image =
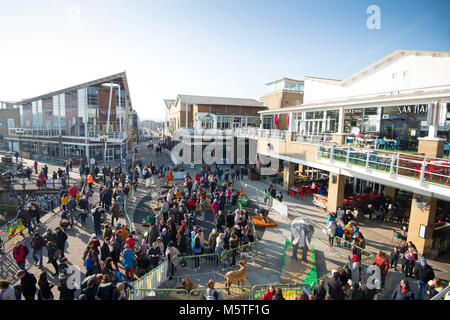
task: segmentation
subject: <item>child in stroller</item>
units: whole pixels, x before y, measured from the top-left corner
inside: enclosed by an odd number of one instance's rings
[[[68,210],[64,210],[61,216],[60,227],[65,231],[68,227],[73,228],[74,222],[73,218],[69,211]]]

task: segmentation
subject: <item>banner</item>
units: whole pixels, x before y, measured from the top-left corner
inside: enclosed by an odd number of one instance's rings
[[[313,203],[317,206],[322,208],[325,209],[327,208],[327,201],[328,203],[327,197],[323,196],[319,194],[314,194],[313,197]]]
[[[279,213],[283,216],[287,218],[288,216],[288,209],[287,205],[286,205],[279,201],[274,198],[272,198],[272,209]]]
[[[8,227],[8,239],[12,239],[13,238],[17,235],[20,234],[24,229],[25,231],[25,226],[23,225],[21,221],[20,221],[13,224]]]

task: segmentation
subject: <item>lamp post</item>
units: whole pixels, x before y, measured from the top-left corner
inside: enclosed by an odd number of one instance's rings
[[[104,156],[103,158],[105,164],[106,162],[106,157],[107,143],[108,135],[106,134],[99,134],[98,137],[100,140],[100,141],[105,143],[105,148]]]
[[[22,151],[21,142],[21,137],[23,133],[24,135],[25,131],[22,129],[16,129],[15,131],[19,136],[19,151],[21,158],[21,164],[23,161]]]

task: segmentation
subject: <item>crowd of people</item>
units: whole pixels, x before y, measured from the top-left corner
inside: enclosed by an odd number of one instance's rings
[[[425,257],[419,259],[417,250],[414,244],[410,240],[401,247],[394,246],[389,258],[387,254],[381,250],[378,251],[372,264],[378,266],[380,270],[380,285],[381,289],[385,289],[385,282],[388,271],[393,268],[396,272],[399,260],[401,257],[401,270],[404,274],[404,278],[397,286],[391,298],[394,300],[419,300],[423,298],[426,290],[428,299],[443,289],[442,281],[435,277],[431,266],[427,264]],[[327,225],[329,237],[329,246],[337,246],[342,245],[349,248],[350,252],[349,257],[349,268],[345,271],[352,284],[350,287],[346,281],[341,281],[343,292],[338,289],[339,294],[333,294],[331,299],[337,299],[342,300],[345,296],[345,291],[350,288],[353,296],[358,291],[357,297],[373,297],[376,292],[374,291],[370,294],[361,294],[360,287],[365,287],[361,285],[361,265],[362,251],[365,249],[366,241],[356,222],[359,214],[358,209],[352,210],[343,210],[339,207],[338,214],[330,212],[328,218]],[[417,285],[417,296],[414,295],[409,286],[408,277],[415,278]],[[386,209],[390,206],[386,205]],[[346,240],[341,244],[342,240]]]
[[[255,235],[249,225],[249,215],[246,209],[240,209],[238,203],[241,194],[233,188],[233,181],[242,179],[246,168],[238,167],[223,170],[219,165],[214,167],[204,166],[192,176],[187,171],[183,183],[162,188],[159,201],[161,209],[142,238],[118,219],[124,210],[124,202],[131,190],[137,187],[139,179],[146,179],[156,175],[160,178],[170,169],[164,166],[156,167],[154,163],[143,165],[139,160],[136,166],[125,173],[119,166],[112,168],[107,164],[100,170],[95,164],[91,166],[81,164],[79,169],[81,182],[77,184],[63,184],[60,193],[62,217],[73,216],[75,221],[80,223],[80,228],[86,228],[86,221],[90,216],[94,228],[82,256],[85,278],[78,289],[67,282],[71,275],[68,260],[64,253],[68,237],[64,227],[48,228],[43,235],[36,232],[43,212],[35,202],[31,201],[19,209],[18,217],[27,228],[31,238],[30,248],[20,241],[16,241],[13,251],[13,257],[20,269],[16,275],[21,284],[14,286],[6,280],[0,280],[0,300],[33,299],[53,300],[52,286],[48,279],[48,271],[43,270],[44,248],[47,252],[47,263],[52,264],[59,283],[60,300],[74,300],[76,290],[80,290],[79,300],[117,300],[126,299],[125,289],[132,287],[132,282],[146,274],[164,261],[169,261],[170,279],[185,262],[183,257],[214,253],[220,255],[229,250],[230,260],[223,260],[222,270],[236,263],[238,247],[254,241]],[[384,198],[364,206],[345,210],[341,208],[329,214],[327,224],[330,246],[341,245],[349,249],[349,266],[335,270],[329,279],[319,281],[313,291],[303,290],[297,295],[296,300],[372,300],[377,292],[364,283],[361,271],[361,260],[366,241],[357,224],[360,214],[378,215],[377,211],[381,210],[383,218],[395,209],[389,199]],[[392,300],[411,300],[431,297],[443,289],[442,281],[435,277],[433,270],[424,257],[419,259],[414,244],[410,241],[401,247],[394,247],[390,258],[380,249],[372,263],[380,268],[381,288],[384,288],[386,276],[391,267],[396,271],[400,259],[405,278],[400,281],[392,295]],[[270,286],[262,300],[283,300],[283,289]],[[41,271],[38,278],[26,270],[26,259],[30,251],[35,264]],[[214,226],[206,240],[199,222],[212,216]],[[68,178],[72,167],[72,161],[65,161],[65,170],[59,169],[52,177]],[[265,194],[282,201],[283,195],[271,184]],[[210,300],[219,299],[211,279],[205,299]],[[407,277],[415,278],[418,287],[416,296],[411,290]],[[48,170],[45,165],[37,179],[48,179]],[[195,269],[200,269],[200,259],[193,259]],[[34,169],[38,173],[38,164],[35,160]],[[107,222],[107,213],[111,218]]]

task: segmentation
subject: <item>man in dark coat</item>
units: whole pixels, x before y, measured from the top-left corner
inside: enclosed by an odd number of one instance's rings
[[[434,279],[435,275],[433,270],[430,265],[428,265],[426,260],[424,257],[420,260],[421,261],[416,263],[414,272],[415,276],[415,278],[417,281],[418,287],[417,296],[417,300],[421,300],[422,298],[422,294],[424,290],[425,287],[429,281]]]
[[[330,293],[332,299],[335,300],[344,300],[345,297],[344,292],[342,286],[344,285],[338,280],[339,276],[339,272],[336,271],[331,278],[327,281],[329,289],[329,295]]]
[[[111,257],[111,251],[109,246],[110,242],[110,237],[106,238],[102,245],[100,249],[100,257],[102,262],[104,263],[105,260],[109,257]]]
[[[321,279],[318,284],[315,288],[313,292],[314,298],[316,300],[325,300],[326,292],[326,290],[324,285],[324,281],[325,280]]]
[[[21,290],[25,300],[35,300],[36,289],[36,285],[37,281],[34,275],[30,273],[29,273],[25,270],[21,270],[17,272],[16,276],[20,279],[21,285]]]
[[[61,257],[60,255],[61,260],[65,257],[64,253],[65,247],[66,242],[68,238],[67,234],[59,227],[57,227],[55,228],[56,240],[55,238],[57,248],[60,250],[61,250]]]
[[[221,210],[220,212],[219,210],[216,225],[216,229],[218,233],[224,232],[223,231],[223,227],[225,224],[225,218]]]

